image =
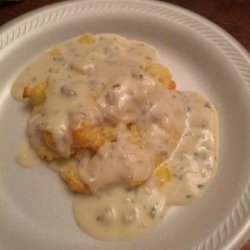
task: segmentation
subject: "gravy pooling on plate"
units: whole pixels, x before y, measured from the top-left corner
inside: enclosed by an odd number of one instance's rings
[[[172,205],[183,205],[188,204],[200,196],[216,171],[218,148],[218,135],[217,114],[214,105],[205,97],[195,92],[177,90],[169,70],[161,65],[155,49],[149,45],[138,41],[132,41],[114,34],[102,34],[96,35],[84,34],[52,48],[35,59],[23,70],[14,83],[12,90],[13,96],[20,100],[27,100],[33,107],[27,127],[29,141],[39,157],[51,163],[72,191],[77,192],[73,204],[74,216],[80,228],[93,237],[105,240],[124,240],[134,238],[155,226],[164,216],[168,207]]]

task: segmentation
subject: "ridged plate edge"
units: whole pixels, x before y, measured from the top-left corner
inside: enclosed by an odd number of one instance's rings
[[[202,17],[192,12],[176,6],[155,1],[135,0],[88,0],[84,1],[78,0],[78,1],[58,3],[31,12],[16,19],[0,28],[0,52],[10,45],[15,41],[38,28],[60,20],[65,18],[69,18],[73,16],[102,11],[114,12],[118,10],[126,12],[140,12],[149,15],[153,15],[175,22],[188,28],[196,32],[220,50],[234,66],[250,92],[250,60],[248,52],[235,40],[228,34],[216,25]],[[244,191],[235,206],[216,230],[197,246],[192,249],[197,250],[208,250],[221,249],[225,244],[228,239],[232,239],[237,230],[242,227],[241,236],[246,232],[249,223],[250,211],[250,178],[244,190]],[[228,250],[235,244],[232,242],[228,246]],[[247,137],[250,138],[250,132]]]

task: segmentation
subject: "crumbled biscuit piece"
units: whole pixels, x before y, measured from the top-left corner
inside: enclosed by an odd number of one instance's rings
[[[111,127],[106,124],[94,125],[83,123],[81,123],[81,124],[72,128],[72,135],[74,142],[78,145],[83,148],[89,148],[95,150],[93,151],[97,151],[100,146],[106,141],[113,141],[116,139],[116,135],[115,128]]]
[[[94,35],[89,33],[86,33],[84,34],[78,38],[78,41],[83,44],[92,44],[96,42],[96,39]]]
[[[60,176],[61,176],[66,183],[70,189],[72,191],[80,193],[90,193],[90,190],[86,184],[80,179],[79,170],[77,166],[71,165],[70,164],[65,167],[62,167],[59,171]]]
[[[29,102],[34,105],[39,105],[43,104],[47,96],[51,90],[51,87],[49,83],[45,82],[39,82],[41,83],[32,84],[25,86],[23,92],[23,97],[24,99],[28,99]]]
[[[161,162],[157,164],[156,167],[154,174],[158,180],[159,180],[161,185],[162,185],[170,181],[171,180],[171,176],[168,166],[166,162]]]
[[[168,89],[173,90],[176,88],[176,84],[175,83],[172,79],[172,76],[169,70],[165,67],[157,63],[149,63],[145,66],[144,70],[150,75],[154,78],[155,78],[160,81],[163,85],[167,87]]]

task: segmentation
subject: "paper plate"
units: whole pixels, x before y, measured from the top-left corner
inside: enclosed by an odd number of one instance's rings
[[[42,250],[46,249],[61,250],[99,249],[120,250],[183,250],[190,249],[205,250],[238,249],[249,235],[250,196],[249,131],[249,106],[250,68],[249,55],[243,47],[222,29],[200,16],[179,7],[154,1],[128,0],[87,0],[62,2],[36,10],[20,17],[3,26],[0,30],[0,157],[0,248],[6,250]],[[180,207],[172,207],[166,215],[162,223],[151,232],[134,240],[125,242],[105,242],[96,240],[81,232],[74,221],[71,209],[72,203],[72,194],[68,192],[59,177],[44,165],[40,167],[27,170],[18,166],[15,161],[15,151],[24,139],[27,114],[23,106],[11,97],[10,92],[12,82],[28,61],[49,47],[86,31],[96,33],[110,32],[117,33],[129,38],[143,41],[152,44],[159,52],[162,61],[172,72],[179,89],[199,91],[207,96],[215,103],[219,113],[220,133],[220,155],[218,172],[202,198],[190,206]]]

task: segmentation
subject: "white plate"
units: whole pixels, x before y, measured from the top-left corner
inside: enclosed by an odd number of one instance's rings
[[[250,187],[249,181],[250,167],[248,154],[249,146],[249,106],[250,68],[249,55],[231,36],[207,20],[191,12],[172,5],[149,1],[115,0],[105,1],[95,0],[91,1],[73,1],[56,4],[34,11],[19,18],[2,27],[0,31],[0,154],[0,250],[42,250],[46,249],[61,250],[100,249],[173,250],[197,249],[201,250],[222,249],[238,249],[246,238],[249,227]],[[97,241],[82,233],[75,224],[71,210],[72,195],[67,190],[56,174],[44,166],[30,170],[22,169],[15,163],[14,152],[24,138],[26,117],[24,107],[10,96],[11,84],[24,65],[34,56],[54,44],[87,31],[96,33],[105,32],[115,32],[130,38],[144,41],[150,43],[158,49],[163,63],[170,68],[180,89],[194,89],[207,95],[218,107],[220,127],[220,162],[218,172],[202,199],[190,206],[171,208],[161,225],[150,233],[133,241],[113,243]]]

